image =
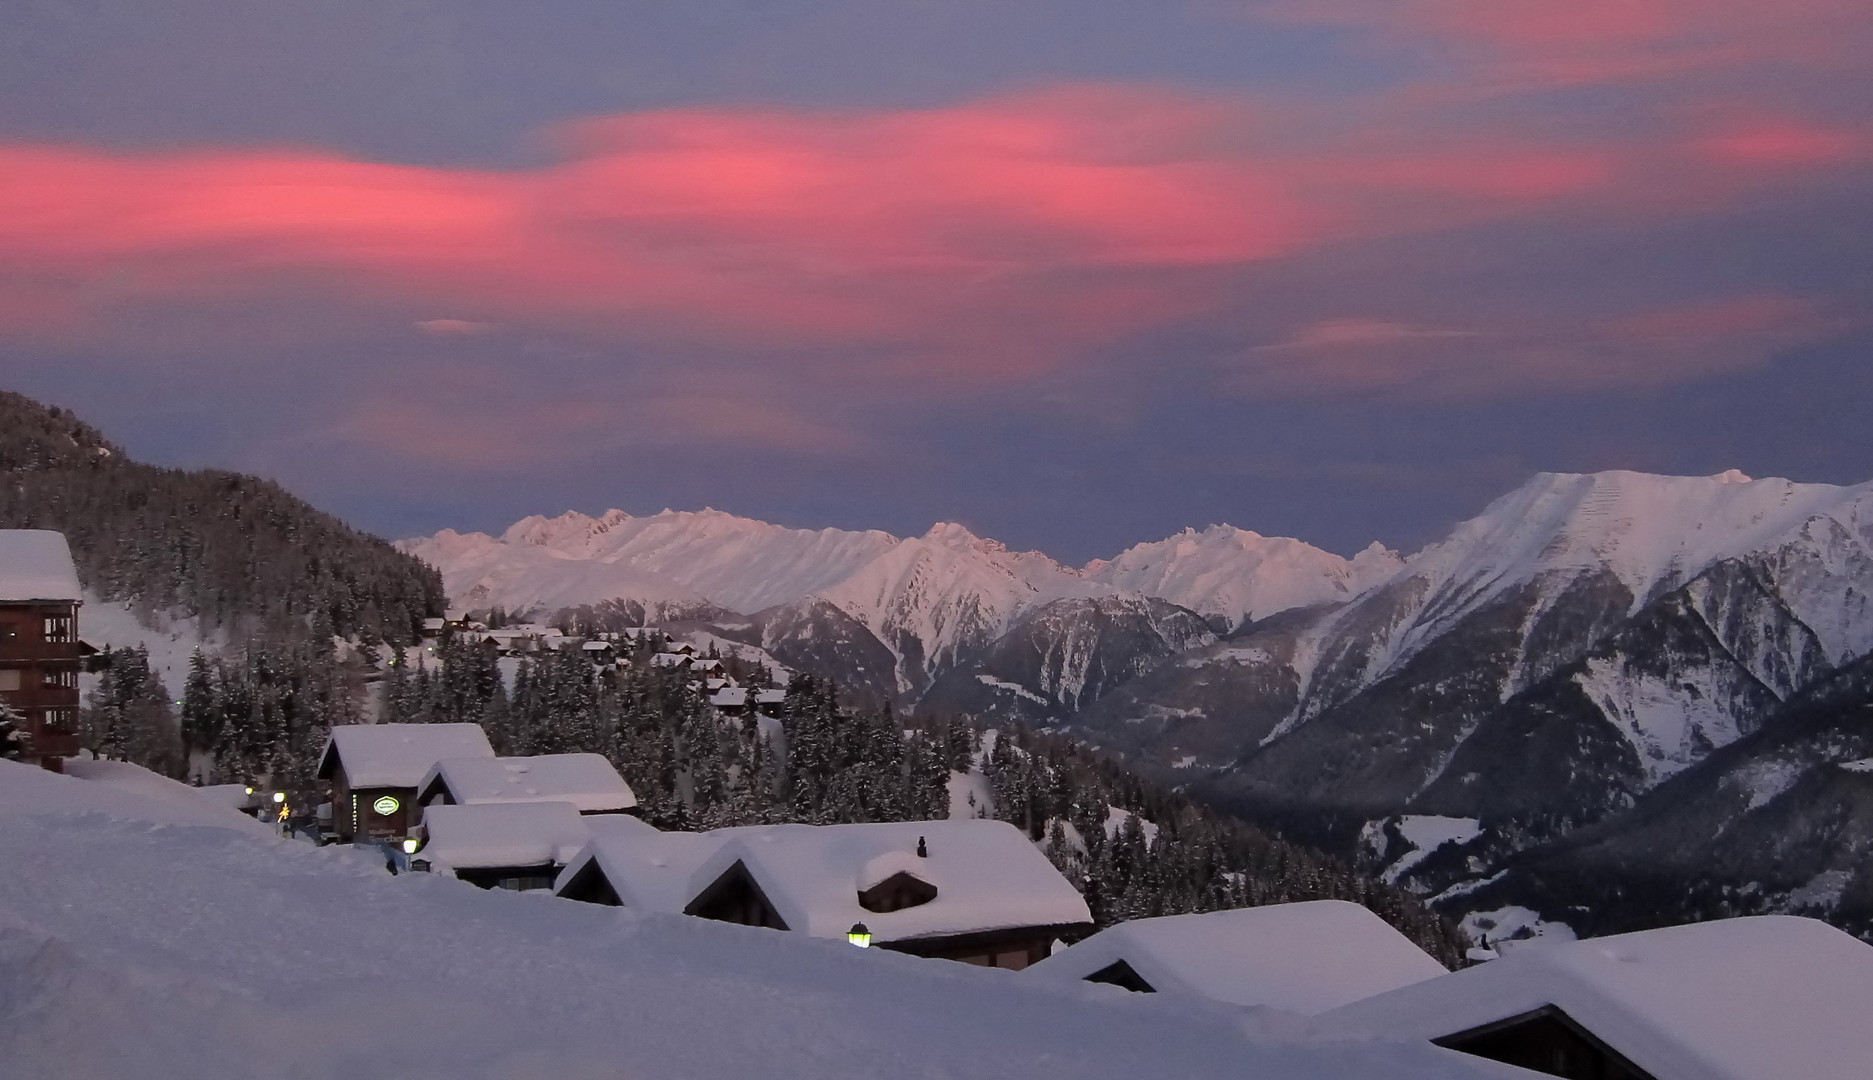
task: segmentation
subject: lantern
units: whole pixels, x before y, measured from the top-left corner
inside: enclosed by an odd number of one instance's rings
[[[402,849],[406,855],[414,855],[418,850],[420,846],[420,841],[413,837],[402,840]]]
[[[871,944],[872,934],[863,923],[855,923],[848,932],[847,939],[849,943],[861,948],[868,948]]]

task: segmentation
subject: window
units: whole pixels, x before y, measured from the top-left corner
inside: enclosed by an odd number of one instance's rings
[[[22,671],[18,669],[0,669],[0,691],[19,691],[22,686]]]
[[[75,731],[75,716],[76,710],[68,708],[51,708],[44,710],[43,714],[45,726],[62,732],[69,733]]]
[[[43,637],[46,642],[57,643],[71,643],[74,639],[74,618],[70,616],[46,616],[43,621]]]
[[[43,669],[42,674],[42,687],[76,688],[77,684],[77,672],[72,669]]]

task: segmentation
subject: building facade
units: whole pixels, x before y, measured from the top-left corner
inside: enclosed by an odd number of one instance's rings
[[[80,644],[77,626],[80,592],[73,563],[63,534],[36,530],[0,530],[0,700],[19,715],[23,737],[22,756],[57,772],[60,759],[78,752],[77,724],[79,701]]]

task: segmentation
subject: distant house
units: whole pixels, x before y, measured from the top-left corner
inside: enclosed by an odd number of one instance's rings
[[[693,657],[687,653],[671,652],[660,652],[653,655],[650,660],[651,666],[657,668],[687,668],[692,661]]]
[[[1861,1080],[1873,1074],[1873,1028],[1866,1016],[1873,999],[1873,947],[1819,921],[1782,915],[1729,919],[1572,942],[1543,942],[1512,950],[1499,959],[1346,1005],[1315,1020],[1329,1034],[1422,1037],[1447,1048],[1570,1080]]]
[[[480,887],[524,891],[549,889],[567,862],[591,840],[591,833],[578,809],[568,802],[516,802],[461,805],[438,804],[427,807],[422,818],[420,858],[428,862],[432,872],[446,872]]]
[[[1098,932],[1030,968],[1031,976],[1104,982],[1132,990],[1198,997],[1244,1006],[1266,1006],[1311,1016],[1366,997],[1448,973],[1442,965],[1365,907],[1342,901],[1313,901],[1127,921]]]
[[[581,649],[588,658],[601,665],[607,665],[615,662],[616,652],[613,646],[609,641],[601,640],[587,640],[581,644]]]
[[[606,758],[596,753],[570,753],[527,757],[470,756],[441,759],[430,768],[418,786],[416,801],[421,806],[537,802],[565,802],[573,804],[581,814],[613,814],[634,812],[638,804],[634,792]]]
[[[724,686],[713,691],[709,699],[712,705],[725,715],[734,716],[742,714],[748,707],[750,695],[748,688],[736,686]]]
[[[317,778],[329,782],[333,833],[341,843],[364,839],[397,839],[408,835],[421,819],[416,800],[418,788],[437,761],[470,757],[494,758],[494,753],[482,728],[474,723],[443,724],[370,724],[344,725],[333,728],[318,765]]]
[[[691,661],[690,666],[691,671],[700,674],[720,674],[723,670],[723,665],[718,659],[698,658]]]
[[[1091,929],[1086,902],[1019,829],[1004,822],[979,819],[819,826],[781,825],[722,829],[700,834],[661,834],[615,826],[569,864],[556,887],[560,895],[600,903],[637,904],[699,917],[838,939],[862,924],[875,945],[902,952],[1003,968],[1021,969],[1047,956],[1055,939]]]
[[[422,631],[424,638],[434,638],[440,636],[448,626],[447,619],[436,617],[423,619]]]
[[[78,680],[82,647],[77,634],[77,610],[81,603],[81,590],[68,544],[62,533],[40,530],[0,530],[0,699],[24,720],[20,756],[58,772],[60,759],[77,753]]]
[[[754,703],[757,709],[766,709],[784,704],[786,697],[786,691],[779,689],[761,689],[754,692]]]

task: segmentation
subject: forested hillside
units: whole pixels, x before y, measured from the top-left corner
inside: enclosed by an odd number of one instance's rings
[[[241,626],[249,632],[359,636],[366,640],[409,642],[424,616],[441,613],[444,600],[439,576],[425,564],[317,510],[267,480],[220,470],[185,471],[138,464],[73,414],[10,392],[0,392],[0,528],[45,528],[67,534],[84,585],[97,597],[198,616],[210,628]]]

